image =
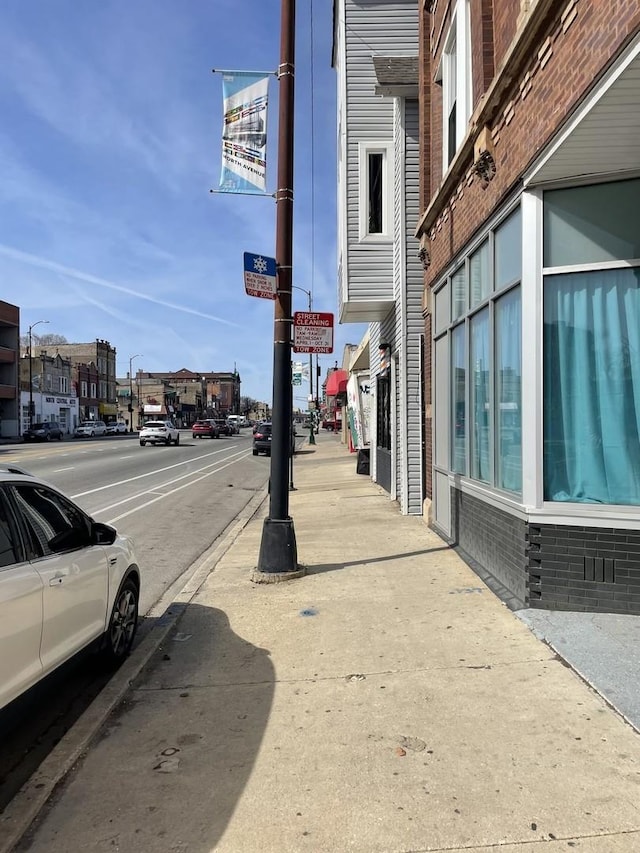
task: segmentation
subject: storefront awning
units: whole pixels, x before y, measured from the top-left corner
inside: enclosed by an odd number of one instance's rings
[[[327,397],[337,396],[339,393],[346,392],[348,377],[348,375],[346,371],[338,369],[334,371],[328,376],[325,391]]]

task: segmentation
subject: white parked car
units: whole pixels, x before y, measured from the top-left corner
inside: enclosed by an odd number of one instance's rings
[[[178,429],[172,421],[168,420],[155,420],[145,423],[139,433],[139,441],[141,446],[145,446],[148,442],[155,445],[159,443],[169,445],[173,442],[175,445],[179,445],[180,439],[180,434]]]
[[[0,708],[4,707],[82,649],[97,641],[101,641],[101,653],[116,665],[130,652],[137,626],[140,583],[140,571],[131,541],[106,524],[96,521],[52,486],[10,465],[0,465]]]
[[[107,427],[104,421],[99,420],[93,421],[82,421],[75,430],[74,435],[77,437],[84,437],[103,436],[107,434]]]
[[[124,422],[111,422],[106,425],[107,433],[108,435],[123,434],[127,433],[127,428]]]

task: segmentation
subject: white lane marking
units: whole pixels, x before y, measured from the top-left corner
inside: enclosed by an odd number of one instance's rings
[[[216,460],[208,465],[204,466],[197,470],[188,472],[165,482],[166,483],[156,484],[145,490],[124,498],[116,502],[97,510],[97,512],[106,512],[114,509],[119,506],[145,496],[158,490],[172,485],[183,480],[191,477],[216,466],[226,460]],[[240,451],[229,458],[239,457],[244,451]]]
[[[244,455],[227,463],[214,471],[207,472],[195,480],[191,480],[187,483],[181,485],[167,493],[158,497],[152,499],[143,504],[109,520],[107,523],[113,525],[125,518],[173,494],[193,485],[193,484],[210,476],[234,464],[244,458],[248,458],[249,453],[244,451]]]
[[[130,455],[117,457],[121,460],[130,459],[128,458],[133,458],[133,454]]]
[[[53,473],[58,473],[66,471],[74,470],[74,466],[69,466],[71,467],[67,467],[58,469],[54,469]]]
[[[216,461],[204,466],[196,471],[189,471],[164,483],[159,483],[143,491],[113,503],[103,507],[95,512],[107,512],[117,507],[151,494],[179,482],[188,478],[186,477],[192,477],[209,468],[214,468],[226,459],[216,459]],[[227,458],[233,459],[242,455],[245,451],[241,450]],[[216,473],[212,471],[208,473]]]
[[[113,483],[105,485],[80,493],[70,496],[73,500],[111,488],[122,485],[178,467],[182,465],[188,464],[194,461],[193,459],[188,459],[181,462],[158,469],[123,480],[117,481]],[[195,461],[219,454],[223,452],[228,448],[233,449],[238,445],[228,445],[227,447],[204,455],[196,458]]]

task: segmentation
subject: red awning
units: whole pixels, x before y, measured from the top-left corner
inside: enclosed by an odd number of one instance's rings
[[[326,396],[329,397],[335,396],[346,391],[347,387],[348,375],[346,371],[338,369],[333,371],[328,377],[326,385]]]

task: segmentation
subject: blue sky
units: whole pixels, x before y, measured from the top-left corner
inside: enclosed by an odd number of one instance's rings
[[[0,158],[1,192],[0,277],[4,284],[2,298],[20,306],[22,333],[39,319],[50,321],[34,331],[64,335],[71,343],[104,338],[117,348],[118,375],[126,376],[130,356],[140,353],[133,366],[145,370],[240,370],[243,394],[270,402],[272,386],[273,302],[245,296],[242,273],[243,251],[275,255],[275,204],[271,198],[209,194],[219,183],[222,116],[221,76],[210,73],[212,68],[275,70],[279,60],[280,0],[102,0],[98,3],[73,0],[4,0],[0,6]],[[331,64],[332,0],[298,0],[297,18],[294,249],[294,284],[314,293],[314,310],[336,312],[336,80]],[[270,139],[268,147],[268,192],[276,188],[277,81],[270,83]],[[342,359],[343,344],[360,341],[364,326],[336,326],[334,355],[320,358],[323,370]],[[294,310],[307,310],[307,295],[294,290]],[[296,405],[304,405],[308,387],[296,388]],[[312,176],[312,104],[314,169]]]

